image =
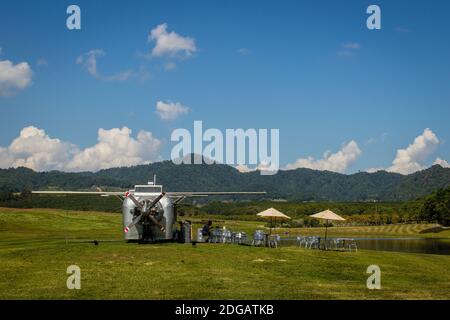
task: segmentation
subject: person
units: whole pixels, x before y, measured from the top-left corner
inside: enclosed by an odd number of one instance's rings
[[[209,242],[210,241],[211,233],[212,221],[210,220],[203,226],[202,231],[202,236],[205,237],[205,242]]]

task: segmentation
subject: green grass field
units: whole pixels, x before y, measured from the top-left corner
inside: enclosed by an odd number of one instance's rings
[[[308,250],[294,247],[285,247],[274,249],[232,245],[199,244],[195,247],[189,244],[172,243],[151,245],[128,244],[121,240],[121,216],[117,214],[67,211],[46,209],[0,209],[0,299],[450,299],[450,256],[438,255],[369,251],[360,250],[356,253]],[[401,226],[330,228],[330,234],[353,236],[436,236],[436,234],[418,233],[432,225],[399,225]],[[381,281],[382,289],[373,291],[366,288],[367,266],[377,264],[381,269]],[[66,267],[74,264],[81,268],[81,290],[69,290],[66,286]],[[250,232],[263,227],[263,223],[255,221],[223,221],[228,228]],[[289,229],[290,234],[320,234],[321,228],[309,229]],[[96,246],[89,242],[94,239],[105,241]],[[449,237],[448,231],[438,233],[439,237]]]

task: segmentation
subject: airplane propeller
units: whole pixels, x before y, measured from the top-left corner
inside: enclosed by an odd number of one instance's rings
[[[129,229],[136,225],[143,217],[148,217],[152,222],[153,223],[159,227],[161,231],[165,232],[165,227],[160,223],[150,214],[152,210],[162,198],[165,194],[164,192],[162,193],[157,197],[150,203],[148,200],[144,201],[144,204],[140,203],[133,195],[127,192],[124,197],[128,197],[139,209],[140,211],[140,214],[132,220],[132,222],[123,230],[127,233]]]

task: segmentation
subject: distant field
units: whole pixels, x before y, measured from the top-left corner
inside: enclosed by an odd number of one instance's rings
[[[285,247],[276,249],[258,248],[244,246],[199,244],[195,248],[191,245],[175,244],[142,245],[125,243],[121,237],[121,216],[117,214],[39,209],[0,209],[0,299],[218,299],[450,299],[450,256],[368,251],[361,250],[356,253],[328,252]],[[448,230],[434,235],[417,233],[431,225],[400,225],[398,226],[376,227],[331,228],[330,232],[343,235],[404,236],[449,236]],[[366,267],[372,264],[378,264],[382,271],[382,290],[372,292],[366,288]],[[66,285],[66,267],[73,264],[80,266],[82,274],[81,290],[67,290]],[[263,222],[247,221],[224,221],[219,224],[251,233],[257,228],[263,228]],[[322,229],[289,229],[290,233],[320,234]],[[109,240],[95,246],[87,240]]]

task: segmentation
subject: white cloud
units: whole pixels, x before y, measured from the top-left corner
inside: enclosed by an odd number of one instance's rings
[[[105,55],[104,51],[100,49],[94,49],[80,56],[76,60],[77,64],[83,65],[85,67],[89,74],[96,78],[107,81],[124,81],[130,78],[134,73],[130,70],[123,71],[112,75],[106,76],[99,72],[97,68],[97,58]]]
[[[328,151],[324,153],[323,158],[317,160],[312,157],[304,158],[297,159],[294,163],[286,165],[286,169],[290,170],[300,168],[308,168],[318,170],[325,170],[337,172],[344,172],[351,164],[355,162],[362,152],[356,142],[353,140],[348,143],[343,145],[342,149],[335,153],[332,153]]]
[[[255,169],[251,169],[247,166],[244,164],[239,164],[234,167],[238,170],[238,171],[242,173],[246,173],[251,172],[257,170]]]
[[[148,41],[150,42],[154,41],[156,44],[152,51],[152,56],[158,57],[165,56],[175,56],[179,54],[183,54],[187,57],[192,55],[196,50],[195,39],[188,37],[184,37],[179,35],[173,31],[168,33],[167,29],[168,25],[165,23],[160,25],[159,25],[152,30],[151,31],[148,37]]]
[[[415,138],[413,143],[409,145],[406,149],[399,149],[391,167],[388,168],[387,171],[395,172],[403,174],[409,174],[426,168],[423,163],[431,153],[433,153],[439,143],[439,139],[431,130],[426,128],[423,133]]]
[[[9,60],[0,61],[0,96],[9,96],[13,95],[18,91],[23,90],[31,84],[32,72],[31,68],[27,62],[22,62],[15,65]]]
[[[383,171],[385,169],[383,168],[371,168],[364,170],[368,173],[375,173],[379,171]]]
[[[11,167],[14,160],[13,156],[9,153],[7,148],[4,148],[0,146],[0,168],[7,168]]]
[[[19,137],[13,140],[9,147],[0,149],[0,166],[3,168],[24,166],[35,170],[44,171],[56,169],[60,170],[64,169],[64,165],[74,153],[78,151],[77,147],[61,140],[50,138],[44,131],[33,126],[29,126],[21,130]]]
[[[361,48],[359,47],[361,47],[359,43],[353,42],[347,42],[342,44],[342,48],[346,49],[357,50]]]
[[[157,159],[159,150],[161,146],[161,141],[153,136],[151,132],[140,131],[135,139],[131,136],[132,130],[126,127],[121,128],[123,129],[115,128],[108,130],[100,128],[98,131],[98,143],[91,147],[85,149],[75,155],[72,160],[67,163],[66,169],[70,171],[95,171],[112,167],[129,166],[148,163]]]
[[[447,161],[443,159],[439,158],[437,158],[433,164],[434,165],[439,165],[444,168],[450,168],[450,163]]]
[[[340,50],[336,51],[339,56],[347,57],[351,57],[355,56],[357,49],[358,51],[361,47],[359,43],[353,42],[347,42],[342,44]]]
[[[44,130],[30,126],[23,129],[18,137],[6,148],[0,146],[0,168],[18,167],[23,166],[38,171],[58,170],[69,171],[94,171],[107,168],[121,166],[128,166],[148,163],[157,159],[159,150],[161,146],[161,141],[153,136],[150,132],[140,131],[136,139],[131,136],[131,130],[126,127],[107,130],[99,128],[98,135],[98,143],[93,146],[82,150],[73,144],[49,137]]]
[[[250,50],[246,48],[241,48],[236,51],[239,53],[239,54],[244,56],[250,54]]]
[[[277,170],[279,169],[275,170],[271,167],[270,163],[266,162],[262,162],[255,166],[250,167],[244,164],[239,164],[234,167],[240,172],[243,173],[247,173],[251,172],[258,171],[266,172],[266,174],[275,174],[279,171]]]
[[[185,106],[180,103],[179,102],[175,103],[168,101],[169,102],[158,101],[156,105],[156,111],[162,120],[169,121],[174,120],[180,116],[188,113],[190,110],[189,108]]]

